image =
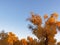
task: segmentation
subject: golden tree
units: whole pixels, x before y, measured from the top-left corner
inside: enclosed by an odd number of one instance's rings
[[[48,17],[47,13],[45,16],[44,14],[44,19],[47,19],[43,25],[42,24],[42,20],[41,16],[37,14],[31,13],[32,16],[30,16],[32,17],[27,19],[35,26],[30,25],[29,28],[32,29],[33,34],[37,35],[35,36],[40,40],[40,44],[41,42],[43,43],[40,45],[44,45],[42,44],[46,45],[55,45],[56,41],[55,37],[54,39],[55,35],[56,33],[57,35],[57,27],[59,31],[60,27],[60,22],[58,21],[57,20],[58,14],[56,13],[51,14],[49,18]]]
[[[27,38],[29,45],[33,45],[33,38],[29,36]]]
[[[8,42],[10,45],[14,45],[12,44],[18,40],[18,36],[17,38],[16,35],[14,33],[10,32],[8,32]]]
[[[21,39],[20,43],[21,41],[21,45],[27,45],[27,40],[25,39]]]

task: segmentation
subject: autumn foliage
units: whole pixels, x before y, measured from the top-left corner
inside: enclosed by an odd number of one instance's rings
[[[32,16],[30,18],[27,19],[33,24],[34,24],[29,26],[30,29],[32,30],[33,34],[35,34],[35,35],[40,40],[40,42],[42,42],[40,43],[41,45],[55,45],[56,44],[56,39],[54,38],[56,33],[57,34],[57,29],[60,30],[60,22],[59,21],[57,21],[58,15],[57,13],[53,13],[53,14],[51,14],[49,18],[47,14],[44,15],[44,20],[45,22],[43,22],[43,20],[42,20],[41,16],[37,14],[35,14],[32,12],[32,14],[31,14]],[[44,23],[44,24],[43,23]],[[34,25],[34,26],[33,26]],[[41,43],[42,43],[42,44]]]
[[[26,20],[30,21],[33,25],[31,25],[30,23],[29,28],[32,32],[38,39],[33,39],[32,37],[28,36],[27,39],[21,39],[21,40],[12,32],[7,32],[7,33],[3,31],[1,32],[0,33],[0,45],[60,45],[60,42],[56,43],[57,40],[54,38],[57,33],[58,33],[57,30],[59,30],[60,32],[60,22],[58,20],[57,22],[58,14],[56,13],[54,13],[50,15],[50,16],[49,18],[47,14],[46,14],[43,16],[44,20],[43,20],[41,16],[37,14],[34,14],[32,11],[31,13],[31,17]],[[43,21],[44,21],[44,22],[43,23]]]

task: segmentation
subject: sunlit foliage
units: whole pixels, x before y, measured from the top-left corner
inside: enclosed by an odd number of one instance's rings
[[[46,14],[43,17],[44,18],[44,21],[43,21],[42,17],[39,14],[35,14],[33,12],[31,12],[31,17],[26,20],[29,20],[33,25],[29,24],[29,29],[32,31],[33,34],[35,35],[38,39],[32,38],[33,37],[27,36],[27,39],[24,38],[23,39],[20,39],[13,32],[5,32],[5,31],[2,31],[0,32],[0,45],[60,45],[60,42],[56,42],[56,39],[54,38],[55,36],[59,32],[57,32],[57,28],[60,31],[60,21],[57,21],[58,15],[57,13],[54,13],[50,15],[50,17],[48,17],[48,15]],[[44,22],[44,21],[46,21]],[[43,23],[45,23],[43,24]],[[24,34],[23,35],[24,35]]]
[[[44,15],[44,19],[48,19],[45,21],[45,24],[43,24],[45,26],[42,26],[42,23],[43,23],[42,20],[41,16],[39,15],[33,14],[35,15],[31,14],[32,15],[29,19],[30,22],[35,26],[37,27],[34,28],[31,26],[33,34],[35,34],[36,37],[40,40],[40,44],[43,45],[55,45],[56,43],[56,39],[54,38],[55,36],[56,33],[57,35],[57,28],[59,31],[60,27],[60,22],[57,22],[58,14],[56,13],[54,13],[50,15],[50,16],[49,18],[47,14]]]

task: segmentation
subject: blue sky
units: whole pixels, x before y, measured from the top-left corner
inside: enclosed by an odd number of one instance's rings
[[[34,11],[34,12],[39,14],[43,17],[44,14],[48,14],[50,16],[51,13],[56,12],[60,15],[60,0],[0,0],[0,31],[3,30],[7,31],[5,32],[10,32],[10,31],[14,33],[21,38],[26,38],[29,34],[31,37],[35,37],[31,32],[30,30],[29,32],[28,26],[29,22],[25,20],[30,16],[30,12],[33,11]],[[58,38],[57,40],[60,41],[60,40],[58,40],[60,39],[60,34],[59,36],[59,32],[56,36],[56,38]],[[60,20],[60,18],[57,19]]]

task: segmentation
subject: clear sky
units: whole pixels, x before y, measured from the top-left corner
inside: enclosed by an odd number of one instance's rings
[[[28,26],[29,22],[25,20],[30,16],[30,12],[33,11],[36,13],[40,14],[42,17],[45,13],[46,14],[50,15],[51,13],[56,12],[60,15],[60,0],[0,0],[0,31],[3,30],[7,31],[5,32],[10,32],[10,31],[14,33],[21,38],[25,38],[29,35],[33,37],[35,36],[33,35],[32,34],[30,30],[29,32]],[[59,32],[56,36],[58,36],[55,38],[59,38],[58,40],[59,42],[60,40],[59,41],[60,38]],[[59,19],[60,21],[60,18]]]

